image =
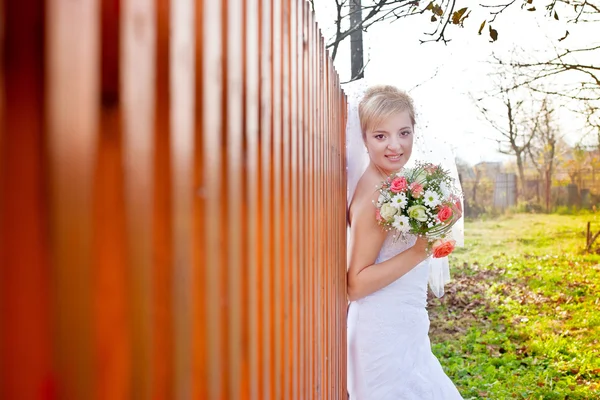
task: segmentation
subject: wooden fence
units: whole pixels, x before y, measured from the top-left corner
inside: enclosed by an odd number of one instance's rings
[[[300,0],[85,0],[0,0],[0,311],[0,399],[345,399],[345,156],[344,139],[346,100],[307,2]]]

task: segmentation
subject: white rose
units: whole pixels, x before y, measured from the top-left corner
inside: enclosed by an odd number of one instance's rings
[[[390,221],[397,212],[397,209],[393,207],[390,203],[386,203],[384,204],[383,204],[380,210],[380,214],[383,219],[387,221]]]
[[[408,210],[408,216],[417,220],[421,222],[426,222],[428,218],[425,207],[421,205],[417,205],[410,207]]]

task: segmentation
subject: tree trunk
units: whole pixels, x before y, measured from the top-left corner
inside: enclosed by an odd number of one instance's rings
[[[556,143],[553,139],[550,144],[550,151],[547,169],[546,184],[546,208],[547,212],[550,212],[551,190],[553,173],[554,164],[555,150]]]
[[[552,174],[550,169],[551,167],[546,171],[545,184],[545,195],[546,211],[550,213],[550,209],[551,189],[551,180]]]
[[[473,204],[476,204],[477,200],[477,191],[478,187],[481,177],[481,171],[476,168],[475,169],[475,180],[473,186],[472,194],[472,198]]]
[[[351,47],[351,80],[356,80],[364,77],[363,45],[362,28],[354,30],[350,35]],[[361,0],[350,0],[350,12],[351,16],[350,21],[351,27],[357,26],[362,23],[362,9]]]
[[[519,178],[521,189],[521,194],[523,201],[525,198],[525,192],[526,184],[525,180],[524,169],[521,153],[516,154],[519,177]],[[519,196],[517,194],[517,201],[519,200]]]

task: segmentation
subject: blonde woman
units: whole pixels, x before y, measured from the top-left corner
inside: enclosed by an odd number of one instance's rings
[[[347,283],[350,303],[348,313],[348,387],[350,400],[454,400],[463,399],[432,352],[428,334],[429,320],[426,309],[427,287],[431,272],[426,251],[426,240],[414,237],[407,242],[396,241],[376,223],[374,203],[379,195],[375,188],[387,175],[402,169],[412,156],[415,136],[415,112],[412,99],[405,93],[392,86],[378,86],[368,89],[360,101],[357,110],[350,109],[347,135],[359,135],[364,146],[362,153],[353,158],[352,152],[348,153],[349,185],[348,209],[349,235]],[[361,172],[359,178],[352,180],[357,171]]]

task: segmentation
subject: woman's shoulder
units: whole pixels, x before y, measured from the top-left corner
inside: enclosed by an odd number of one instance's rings
[[[361,213],[370,211],[374,211],[375,204],[379,196],[379,192],[377,188],[380,183],[380,179],[377,174],[374,174],[367,170],[358,182],[350,207],[350,214],[351,216],[356,213]]]

